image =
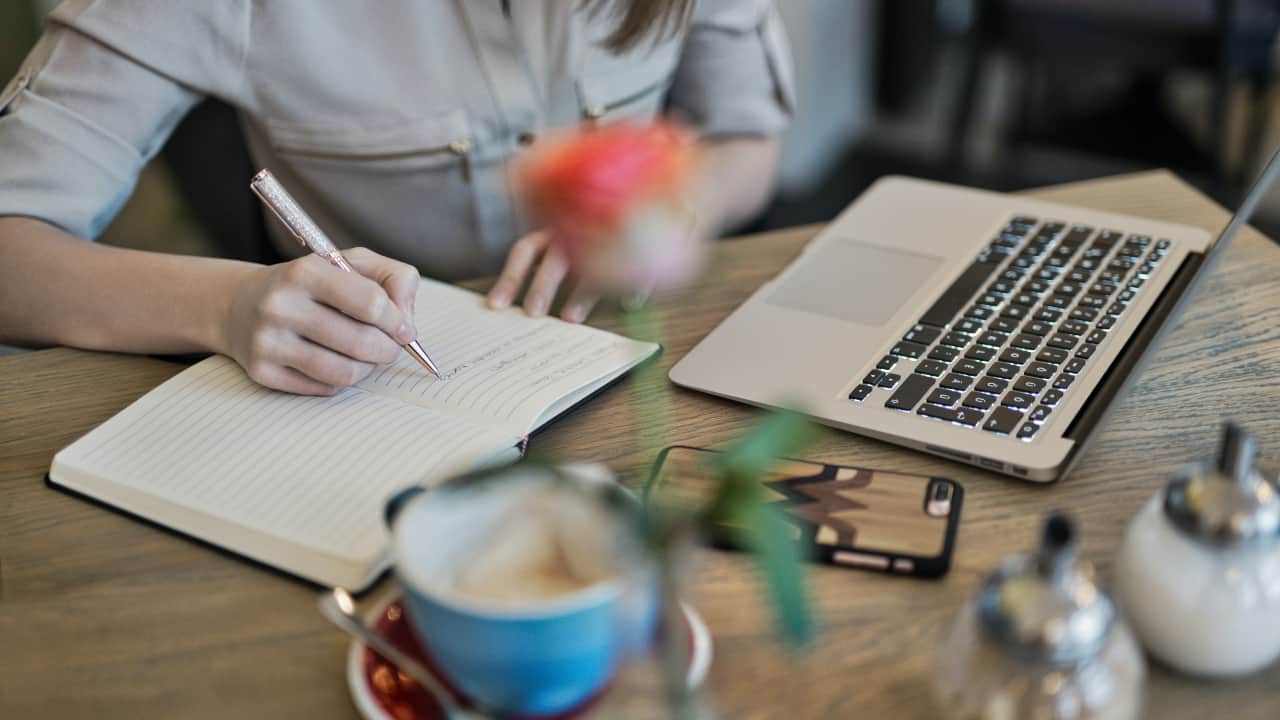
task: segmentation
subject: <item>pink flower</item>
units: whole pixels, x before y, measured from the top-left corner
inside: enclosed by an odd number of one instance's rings
[[[692,212],[682,203],[697,169],[696,147],[690,134],[672,123],[645,124],[618,123],[600,127],[586,127],[541,141],[518,169],[517,189],[534,218],[550,230],[552,239],[566,254],[578,274],[604,288],[615,290],[643,290],[676,285],[690,278],[699,264],[701,241]]]

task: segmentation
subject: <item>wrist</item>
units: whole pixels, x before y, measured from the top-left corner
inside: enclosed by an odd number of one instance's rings
[[[193,341],[208,352],[230,355],[231,351],[236,300],[244,291],[245,285],[262,266],[250,263],[220,261],[203,284],[197,311],[193,316],[197,319],[192,325]]]

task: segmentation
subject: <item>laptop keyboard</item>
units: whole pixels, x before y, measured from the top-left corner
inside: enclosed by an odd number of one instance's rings
[[[1072,389],[1073,382],[1108,339],[1109,333],[1172,246],[1169,240],[1023,216],[1012,218],[991,243],[848,395],[853,402],[879,402],[889,410],[915,413],[925,418],[1030,441]]]

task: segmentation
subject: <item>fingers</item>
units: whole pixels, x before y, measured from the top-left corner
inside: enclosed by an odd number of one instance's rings
[[[318,345],[329,348],[356,361],[375,364],[388,364],[397,360],[402,351],[397,343],[376,327],[358,322],[328,307],[312,302],[290,323],[296,333]]]
[[[420,277],[418,270],[411,265],[385,257],[362,247],[343,251],[343,255],[360,274],[378,283],[401,310],[412,318]]]
[[[293,336],[281,340],[275,360],[280,365],[296,370],[317,383],[337,388],[350,386],[358,382],[368,375],[374,368],[373,364],[355,360],[298,336]]]
[[[542,261],[525,295],[523,304],[528,315],[536,317],[546,314],[559,287],[568,273],[570,267],[568,259],[561,250],[553,246],[544,253]]]
[[[291,368],[275,364],[265,364],[255,372],[250,373],[251,377],[261,385],[280,391],[301,395],[332,396],[338,389],[317,381]]]
[[[523,236],[513,244],[500,275],[487,297],[489,306],[496,309],[510,306],[522,287],[534,265],[546,250],[549,243],[549,234],[543,230]]]
[[[392,300],[382,285],[364,276],[345,272],[331,266],[317,257],[318,264],[305,262],[310,257],[289,264],[290,281],[307,288],[314,299],[360,322],[375,326],[401,345],[407,343],[416,338],[416,331],[405,312]]]
[[[560,315],[561,319],[574,323],[583,323],[601,297],[600,292],[584,283],[580,283],[573,291],[566,301]]]

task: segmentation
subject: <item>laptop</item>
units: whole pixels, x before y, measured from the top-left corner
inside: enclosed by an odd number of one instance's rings
[[[1068,473],[1143,360],[1264,195],[1280,170],[1280,151],[1271,160],[1217,240],[1198,228],[903,177],[881,178],[818,234],[778,276],[764,285],[673,367],[669,377],[677,385],[760,406],[802,408],[821,423],[1032,481],[1053,481]]]

